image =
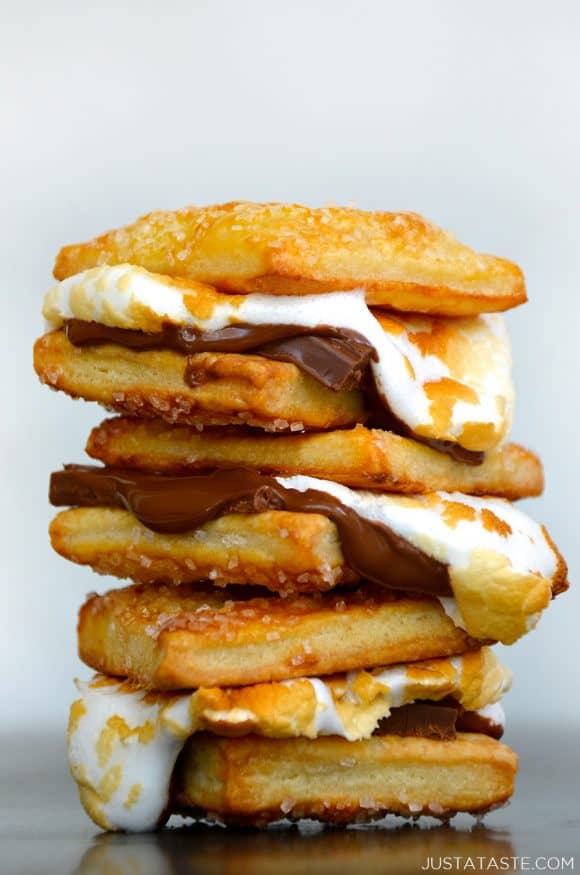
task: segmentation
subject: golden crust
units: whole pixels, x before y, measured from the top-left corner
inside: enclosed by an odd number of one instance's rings
[[[472,466],[457,461],[416,441],[379,430],[370,430],[360,425],[348,430],[338,430],[320,434],[277,436],[241,433],[236,429],[211,429],[201,433],[193,427],[168,426],[162,422],[119,417],[105,421],[91,432],[86,449],[89,455],[109,465],[177,473],[183,473],[218,467],[248,467],[265,473],[286,476],[301,474],[339,482],[351,487],[402,493],[422,493],[440,490],[457,491],[468,494],[493,495],[512,499],[541,494],[543,487],[543,473],[540,460],[534,453],[516,444],[509,444],[487,453],[482,465]]]
[[[148,214],[130,225],[82,244],[65,247],[57,257],[53,275],[59,280],[97,265],[129,262],[162,274],[210,283],[223,289],[239,293],[300,294],[364,288],[369,303],[398,310],[449,315],[464,315],[508,309],[526,301],[525,283],[520,268],[506,260],[476,253],[453,236],[414,213],[369,212],[339,207],[313,209],[293,204],[230,203],[204,208],[189,207],[176,211],[160,211]]]
[[[547,534],[546,530],[541,527],[555,553],[556,568],[551,579],[546,578],[537,573],[516,572],[505,557],[488,549],[481,548],[473,551],[468,567],[451,569],[450,573],[451,583],[464,624],[474,637],[492,637],[505,644],[512,644],[536,626],[542,612],[546,609],[553,598],[568,589],[567,566],[563,558]]]
[[[128,678],[148,688],[171,690],[204,687],[249,685],[310,675],[324,675],[356,669],[458,654],[480,646],[452,623],[435,599],[410,597],[366,584],[357,589],[319,595],[292,596],[282,600],[257,589],[221,590],[208,585],[174,587],[156,584],[133,586],[89,597],[79,612],[78,637],[80,658],[91,668],[109,675]]]
[[[284,511],[272,511],[259,514],[230,514],[209,522],[194,531],[181,534],[157,534],[143,527],[129,511],[106,508],[77,508],[60,512],[50,524],[51,545],[60,555],[79,564],[90,565],[96,572],[146,583],[160,582],[183,583],[208,579],[221,586],[228,584],[257,584],[279,593],[321,591],[330,589],[339,583],[351,583],[358,577],[345,565],[336,528],[330,520],[317,514],[296,514]]]
[[[326,388],[292,364],[245,354],[201,353],[188,358],[194,363],[199,384],[190,388],[184,381],[186,356],[170,350],[137,351],[111,344],[93,347],[74,347],[61,329],[38,338],[34,347],[34,367],[41,381],[72,396],[94,401],[118,411],[141,417],[158,417],[168,422],[196,425],[249,425],[273,431],[338,428],[354,424],[366,418],[363,395],[359,390],[336,392]]]
[[[378,818],[388,813],[410,816],[426,814],[447,818],[459,811],[477,813],[506,802],[513,792],[518,758],[510,748],[486,736],[460,733],[452,742],[384,735],[353,743],[332,735],[314,740],[298,739],[273,740],[251,736],[226,739],[206,734],[197,735],[188,742],[176,768],[172,810],[217,816],[227,823],[263,825],[283,818],[298,819],[306,817],[332,823],[360,822]]]

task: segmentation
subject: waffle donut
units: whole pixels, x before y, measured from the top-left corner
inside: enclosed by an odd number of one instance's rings
[[[370,212],[338,207],[314,209],[294,204],[236,202],[220,205],[150,213],[130,225],[87,242],[63,248],[55,261],[54,276],[61,279],[98,265],[130,262],[163,274],[211,283],[232,292],[296,295],[363,288],[369,303],[405,311],[457,315],[504,310],[526,301],[524,278],[519,268],[509,261],[474,252],[451,235],[415,213]]]
[[[130,718],[117,716],[118,698],[102,704],[94,734],[81,728],[93,717],[76,702],[71,709],[68,749],[69,761],[84,809],[97,825],[106,830],[148,831],[162,826],[172,812],[234,825],[264,827],[270,822],[308,818],[336,824],[371,821],[390,813],[413,818],[426,814],[446,819],[461,811],[480,815],[506,802],[513,793],[517,762],[516,753],[486,734],[457,732],[451,740],[384,734],[353,742],[335,735],[306,738],[273,739],[252,735],[229,738],[198,732],[187,741],[169,729],[156,733],[151,715],[141,725],[134,725],[130,706],[123,711]],[[154,705],[138,711],[154,714]],[[96,746],[85,743],[96,734]]]
[[[516,444],[506,444],[487,453],[482,465],[470,465],[410,439],[380,429],[368,429],[363,426],[314,434],[272,436],[236,429],[217,428],[200,431],[193,426],[171,426],[161,421],[118,416],[105,421],[91,432],[86,447],[89,456],[109,466],[182,474],[221,468],[249,467],[266,474],[289,476],[300,474],[335,481],[354,488],[401,493],[425,493],[444,489],[468,494],[493,495],[510,499],[539,495],[543,489],[542,465],[536,454]]]
[[[76,682],[80,696],[71,706],[68,737],[69,763],[91,815],[105,828],[149,829],[161,821],[173,788],[179,783],[180,765],[173,775],[175,764],[187,740],[203,739],[205,732],[226,737],[285,739],[296,738],[345,740],[352,746],[346,760],[353,767],[356,763],[358,742],[378,736],[437,740],[444,743],[455,739],[466,729],[495,738],[502,735],[504,718],[499,699],[509,685],[509,674],[487,648],[452,659],[441,659],[323,678],[301,678],[294,681],[241,687],[236,689],[203,688],[179,694],[150,692],[99,674],[88,682]]]
[[[518,758],[510,748],[484,735],[460,733],[451,741],[383,735],[352,743],[337,737],[275,740],[250,736],[226,739],[209,734],[195,736],[186,746],[175,775],[175,795],[170,807],[179,813],[216,817],[228,824],[263,826],[276,820],[308,818],[336,824],[371,821],[390,813],[412,818],[426,813],[446,819],[459,812],[481,814],[506,802],[513,793]]]
[[[109,409],[139,417],[158,417],[170,423],[190,424],[198,428],[225,425],[249,426],[275,432],[336,429],[353,425],[367,418],[362,394],[357,390],[334,392],[326,388],[292,364],[249,355],[203,353],[192,357],[196,375],[196,385],[188,386],[184,381],[184,355],[170,350],[135,351],[111,344],[95,347],[74,347],[62,330],[43,335],[35,345],[35,368],[43,383],[72,397],[98,402]]]
[[[280,598],[258,587],[221,589],[210,585],[148,585],[136,585],[89,596],[79,613],[78,630],[79,656],[90,668],[108,675],[126,678],[151,690],[176,690],[200,687],[223,687],[283,680],[314,674],[325,675],[381,665],[459,654],[479,646],[462,630],[456,627],[435,599],[408,596],[366,583],[354,590]]]

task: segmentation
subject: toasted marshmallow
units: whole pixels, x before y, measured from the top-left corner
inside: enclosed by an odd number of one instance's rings
[[[566,565],[543,527],[504,499],[469,496],[462,493],[435,492],[423,495],[405,496],[353,490],[334,482],[299,475],[276,480],[286,488],[300,491],[315,490],[328,493],[369,521],[383,524],[433,558],[448,565],[449,578],[455,601],[444,600],[441,605],[454,622],[474,637],[512,643],[536,624],[540,613],[548,605],[553,594],[566,588]]]

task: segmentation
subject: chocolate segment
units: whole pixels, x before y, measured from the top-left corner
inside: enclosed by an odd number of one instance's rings
[[[246,469],[218,470],[210,473],[185,476],[167,476],[124,469],[69,465],[64,470],[52,474],[50,484],[50,502],[58,506],[101,506],[126,508],[146,527],[159,533],[178,533],[193,530],[211,520],[228,513],[258,513],[270,510],[284,510],[301,513],[316,513],[328,517],[337,527],[346,564],[364,579],[392,588],[436,596],[452,596],[447,566],[428,555],[383,524],[364,519],[333,496],[322,491],[310,489],[303,492],[282,486],[275,478]]]
[[[374,348],[354,332],[348,332],[343,336],[326,336],[314,334],[290,337],[265,344],[253,350],[257,355],[292,363],[326,387],[336,391],[347,391],[359,387],[374,353]]]
[[[293,325],[268,325],[232,324],[218,330],[202,333],[189,326],[164,325],[161,331],[153,333],[106,326],[99,323],[71,319],[66,322],[64,329],[68,340],[76,347],[112,343],[136,350],[169,349],[190,356],[200,352],[249,353],[292,363],[326,387],[334,391],[345,391],[359,387],[364,391],[371,414],[368,426],[385,429],[416,440],[463,463],[477,465],[483,463],[484,453],[466,449],[454,442],[427,438],[416,434],[393,413],[384,397],[380,396],[368,365],[377,352],[362,335],[354,331],[323,326],[309,328]],[[195,363],[187,359],[183,379],[191,388],[199,384]]]
[[[428,738],[440,740],[454,740],[458,732],[474,732],[488,735],[496,739],[502,738],[503,727],[475,711],[466,711],[454,698],[448,697],[438,702],[421,701],[391,709],[390,716],[380,721],[377,734],[387,734]]]
[[[450,740],[456,738],[456,723],[460,708],[459,703],[448,701],[443,703],[433,702],[417,702],[392,709],[389,717],[381,720],[379,728],[380,734],[389,734],[430,738],[441,740]]]

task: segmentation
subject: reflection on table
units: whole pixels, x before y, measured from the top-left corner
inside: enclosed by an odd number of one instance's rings
[[[314,873],[337,875],[350,872],[360,875],[417,873],[433,859],[432,868],[444,868],[439,863],[441,857],[479,857],[490,858],[513,857],[515,852],[508,832],[477,825],[471,831],[442,826],[426,829],[411,825],[376,828],[322,829],[312,826],[271,828],[263,832],[235,830],[201,824],[165,830],[156,834],[141,835],[107,834],[96,837],[94,845],[86,851],[74,875],[181,875],[188,872],[227,875],[307,875]]]

